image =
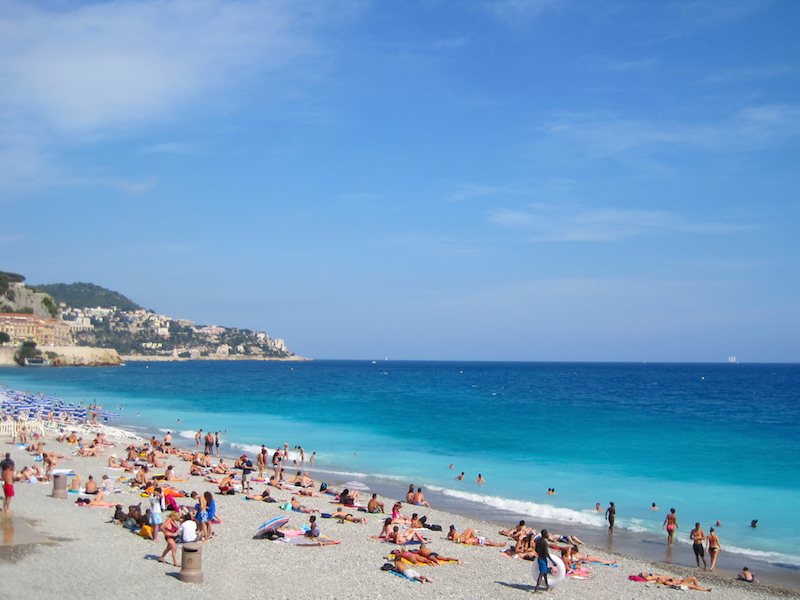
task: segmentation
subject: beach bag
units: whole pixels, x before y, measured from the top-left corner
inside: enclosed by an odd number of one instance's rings
[[[139,536],[152,539],[152,530],[150,526],[148,525],[143,525],[140,530],[138,534]]]
[[[384,563],[384,564],[381,568],[382,571],[393,571],[395,570],[395,566],[391,563],[386,562],[388,563]]]
[[[137,527],[137,523],[135,519],[133,518],[127,518],[123,523],[123,527],[132,530]]]
[[[321,483],[319,491],[322,492],[324,492],[328,487],[326,483]]]
[[[432,531],[442,531],[442,526],[437,524],[425,524],[424,527]]]

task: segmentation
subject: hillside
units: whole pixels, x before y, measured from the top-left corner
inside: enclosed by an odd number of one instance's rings
[[[10,313],[33,314],[42,319],[48,319],[56,317],[57,309],[52,297],[47,293],[25,285],[25,277],[20,275],[6,272],[0,272],[0,313]]]
[[[68,307],[77,308],[93,308],[97,307],[106,308],[116,307],[123,311],[132,311],[140,309],[141,307],[123,295],[91,283],[80,283],[66,284],[62,283],[41,285],[34,286],[38,289],[51,295],[57,303],[64,302]]]

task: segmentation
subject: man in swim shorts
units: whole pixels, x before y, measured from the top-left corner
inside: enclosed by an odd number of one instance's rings
[[[421,490],[421,487],[418,487],[416,493],[413,497],[413,504],[419,506],[424,506],[430,509],[430,505],[426,500],[425,502],[424,496]]]
[[[690,537],[693,542],[693,550],[696,558],[697,568],[700,569],[699,564],[701,557],[704,564],[704,570],[707,570],[707,564],[704,551],[703,543],[706,538],[705,532],[701,529],[699,521],[691,532]]]
[[[545,591],[549,589],[549,585],[547,577],[549,553],[548,538],[547,530],[541,530],[541,537],[538,538],[535,543],[535,553],[536,551],[539,570],[539,574],[535,588],[533,593],[537,593],[542,579],[544,579]]]
[[[6,453],[6,457],[0,464],[2,468],[2,474],[4,493],[3,510],[4,514],[10,512],[10,502],[14,495],[14,475],[15,463],[10,457],[10,453]]]
[[[613,533],[613,528],[615,520],[615,506],[614,502],[610,502],[610,506],[606,511],[605,516],[609,523],[608,533],[610,534]]]

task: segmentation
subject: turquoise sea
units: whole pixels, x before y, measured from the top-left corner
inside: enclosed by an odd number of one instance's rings
[[[706,530],[717,521],[725,555],[760,560],[793,576],[800,567],[800,402],[800,365],[531,363],[362,361],[315,361],[311,362],[231,362],[131,363],[121,368],[9,368],[0,370],[0,382],[10,387],[53,395],[74,402],[96,402],[125,416],[117,424],[154,432],[173,430],[191,447],[195,430],[226,430],[227,454],[286,444],[315,452],[316,477],[344,481],[358,477],[380,490],[406,488],[410,482],[423,487],[429,500],[483,516],[524,515],[533,523],[551,519],[559,530],[605,535],[604,517],[593,508],[615,501],[619,534],[639,543],[666,546],[661,524],[669,508],[675,508],[680,526],[677,538],[688,547],[688,534],[697,520]],[[479,472],[487,481],[481,486],[474,482]],[[649,510],[654,501],[661,511]],[[454,480],[464,470],[464,481]],[[758,518],[758,529],[749,527]]]

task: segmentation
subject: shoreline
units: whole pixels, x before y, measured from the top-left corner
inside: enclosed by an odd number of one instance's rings
[[[216,537],[203,546],[203,584],[185,584],[175,579],[176,567],[157,562],[165,543],[145,540],[109,522],[113,508],[78,508],[71,493],[66,501],[51,498],[52,483],[17,483],[11,511],[51,540],[44,544],[0,546],[0,571],[8,597],[76,596],[91,592],[126,597],[145,593],[176,598],[196,598],[198,594],[252,598],[304,598],[337,597],[372,598],[399,594],[430,598],[475,598],[476,592],[503,600],[527,597],[534,587],[530,563],[501,556],[498,548],[456,545],[443,539],[451,522],[461,531],[469,526],[493,541],[502,541],[494,523],[437,508],[419,510],[444,528],[442,532],[425,531],[435,551],[463,559],[464,565],[423,566],[417,569],[437,582],[424,586],[379,570],[393,546],[368,539],[379,531],[382,518],[368,516],[368,525],[335,523],[336,519],[321,519],[322,532],[342,544],[309,549],[284,543],[252,539],[258,525],[275,516],[289,517],[289,526],[300,527],[308,522],[308,515],[280,510],[279,505],[243,500],[241,496],[215,496],[223,523],[215,526]],[[680,576],[694,575],[715,594],[734,600],[752,598],[754,593],[763,598],[796,597],[796,592],[778,586],[749,584],[679,566],[660,564],[615,553],[588,544],[583,548],[617,559],[619,567],[592,565],[589,580],[567,579],[553,591],[566,600],[613,597],[647,597],[675,592],[662,586],[630,582],[626,576],[644,571]],[[104,468],[105,458],[70,456],[75,447],[47,439],[47,447],[73,459],[59,463],[56,468],[68,468],[80,474],[85,482],[89,474],[117,476],[121,473]],[[111,503],[146,505],[147,499],[118,482],[120,493],[109,497]],[[187,482],[176,484],[180,489],[216,492],[216,488],[199,477],[189,477]],[[5,444],[19,468],[35,463],[30,455],[15,445]],[[332,513],[330,497],[302,498],[303,505]],[[181,478],[188,472],[188,463],[171,460]],[[122,457],[127,440],[110,440],[119,444],[110,451]],[[289,491],[273,490],[273,495],[282,502],[291,497]],[[404,503],[402,514],[418,510]],[[260,492],[265,484],[253,483],[254,492]],[[380,494],[382,501],[391,503],[393,497]],[[434,507],[439,497],[431,492]],[[503,525],[515,525],[510,517]],[[9,530],[4,524],[4,539]]]
[[[606,535],[606,528],[540,518],[448,496],[433,490],[424,490],[426,498],[433,506],[449,514],[490,524],[493,532],[513,526],[521,519],[537,529],[544,527],[550,531],[573,535],[587,542],[599,555],[610,554],[648,562],[666,569],[681,569],[682,576],[708,576],[721,581],[733,579],[745,565],[758,574],[762,582],[766,579],[781,589],[800,591],[800,580],[794,570],[772,564],[767,561],[742,554],[725,552],[724,541],[714,572],[695,568],[691,544],[676,541],[671,550],[666,543],[666,532],[663,538],[618,528],[612,536]],[[372,478],[369,473],[357,474],[341,469],[335,464],[330,465],[317,463],[315,467],[306,466],[285,468],[287,473],[297,470],[307,471],[317,481],[324,481],[333,488],[355,478],[369,483],[371,490],[386,498],[403,499],[408,485],[414,482],[410,479],[395,482]],[[153,435],[161,440],[167,429],[144,425],[133,425],[130,421],[124,426],[148,441]],[[228,463],[233,461],[247,451],[234,447],[238,442],[222,440],[221,455]],[[176,430],[171,430],[175,438],[188,445],[194,440],[176,436]]]

